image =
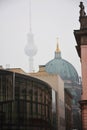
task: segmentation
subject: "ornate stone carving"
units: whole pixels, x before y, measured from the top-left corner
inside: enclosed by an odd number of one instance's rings
[[[79,19],[80,23],[80,28],[83,29],[87,28],[87,16],[85,12],[85,9],[83,3],[84,2],[80,2],[80,6],[79,4],[80,10],[80,15]]]
[[[80,6],[79,4],[80,10],[80,17],[87,15],[86,14],[84,8],[85,10],[83,3],[84,2],[80,2]]]

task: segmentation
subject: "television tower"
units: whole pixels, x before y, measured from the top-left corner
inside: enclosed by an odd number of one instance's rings
[[[37,52],[37,48],[35,44],[34,43],[34,36],[32,32],[31,21],[31,0],[29,0],[29,22],[30,26],[28,35],[26,36],[28,36],[28,40],[27,45],[26,45],[24,50],[26,55],[29,57],[29,71],[31,74],[34,70],[34,66],[33,68],[34,64],[34,60],[33,57],[35,56]]]

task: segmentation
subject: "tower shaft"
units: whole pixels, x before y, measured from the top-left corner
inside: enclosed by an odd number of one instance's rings
[[[30,73],[34,72],[34,64],[33,57],[29,57],[29,71]]]

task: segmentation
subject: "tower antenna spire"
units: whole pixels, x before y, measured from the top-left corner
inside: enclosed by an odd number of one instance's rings
[[[29,28],[30,32],[32,32],[31,21],[31,0],[29,0],[29,21],[30,27]]]

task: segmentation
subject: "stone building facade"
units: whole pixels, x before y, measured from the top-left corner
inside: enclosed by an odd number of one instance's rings
[[[85,8],[84,7],[83,2],[80,2],[80,15],[79,19],[80,23],[80,29],[78,30],[74,30],[74,33],[77,44],[76,48],[78,53],[78,57],[79,56],[81,61],[82,77],[82,93],[80,102],[81,108],[82,125],[82,130],[87,130],[87,16],[85,12]]]

